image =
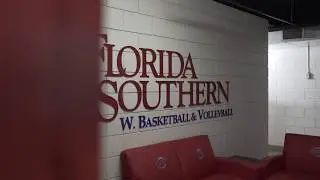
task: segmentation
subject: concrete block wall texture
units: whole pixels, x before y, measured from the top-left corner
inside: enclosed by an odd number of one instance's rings
[[[120,179],[121,172],[119,155],[122,150],[126,149],[160,142],[203,134],[209,135],[212,146],[217,155],[222,156],[240,155],[256,158],[261,158],[267,154],[267,113],[268,89],[267,50],[268,46],[267,39],[267,21],[259,18],[216,3],[210,0],[104,0],[101,4],[102,15],[101,32],[108,34],[109,43],[116,44],[114,50],[118,52],[121,47],[131,45],[138,48],[146,48],[172,50],[180,53],[186,58],[191,53],[197,75],[200,80],[222,81],[226,80],[230,81],[230,102],[226,106],[233,108],[233,116],[208,120],[200,122],[195,122],[145,129],[122,130],[119,118],[123,116],[138,115],[160,116],[175,113],[184,113],[198,108],[191,107],[167,109],[159,108],[153,111],[149,111],[141,107],[136,111],[131,113],[120,111],[116,119],[109,123],[101,123],[101,140],[102,144],[101,163],[101,180],[115,180]],[[125,65],[128,70],[134,66],[134,62],[130,61],[132,54],[125,51]],[[154,92],[156,86],[150,85],[148,96],[153,101]],[[128,105],[131,98],[136,98],[127,91],[124,96]],[[111,110],[102,105],[101,114],[109,114]],[[101,61],[101,78],[106,71],[105,66]],[[104,91],[112,96],[111,91],[105,86]],[[203,109],[213,109],[214,105],[201,107]],[[122,82],[126,80],[119,77],[118,82]],[[141,77],[132,77],[137,81]]]
[[[293,133],[320,136],[320,85],[320,40],[310,40],[310,64],[311,72],[315,75],[314,79],[307,79],[306,77],[308,66],[308,41],[296,41],[284,43],[282,40],[282,31],[269,33],[269,115],[269,145],[283,146],[285,133]]]

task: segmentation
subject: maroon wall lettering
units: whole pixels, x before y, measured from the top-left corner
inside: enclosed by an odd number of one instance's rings
[[[229,91],[230,81],[199,81],[190,52],[185,57],[180,53],[175,51],[165,50],[155,50],[148,48],[138,48],[130,46],[121,47],[119,51],[114,50],[116,46],[113,44],[108,44],[106,35],[101,35],[106,42],[102,45],[101,58],[104,63],[106,71],[105,78],[100,84],[100,102],[105,104],[113,109],[113,114],[107,118],[102,114],[100,120],[108,122],[113,121],[117,116],[120,109],[125,112],[131,112],[135,111],[139,108],[144,108],[147,110],[153,110],[159,108],[165,109],[170,108],[191,107],[195,106],[216,105],[223,103],[229,103]],[[124,99],[125,89],[127,86],[134,87],[134,92],[129,92],[136,95],[137,99],[133,107],[127,107],[126,100],[132,103],[133,99],[128,100]],[[148,94],[152,81],[156,83],[156,95],[157,99],[156,103],[151,104],[148,100]],[[134,62],[129,63],[134,66],[132,73],[128,71],[125,65],[124,53],[132,53],[134,58],[129,60]],[[112,91],[118,96],[111,96],[102,90],[104,85],[111,87]],[[128,80],[121,82],[116,78],[124,78]],[[178,102],[172,100],[172,97],[178,97]],[[117,59],[112,59],[115,52]],[[182,79],[189,79],[189,81],[185,81]],[[117,63],[115,67],[113,63]],[[165,99],[161,98],[165,95]],[[140,80],[135,79],[140,78]]]

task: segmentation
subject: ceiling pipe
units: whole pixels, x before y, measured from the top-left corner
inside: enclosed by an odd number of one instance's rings
[[[226,5],[240,10],[245,11],[252,14],[268,19],[272,19],[277,21],[280,22],[284,23],[291,26],[295,26],[297,25],[293,23],[286,20],[275,17],[265,13],[248,7],[232,1],[230,0],[212,0]],[[293,13],[291,13],[291,17],[293,17]],[[294,6],[293,7],[294,9]]]

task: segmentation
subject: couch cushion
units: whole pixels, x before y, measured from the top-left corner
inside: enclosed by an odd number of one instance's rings
[[[285,161],[285,165],[286,169],[297,170],[305,172],[315,173],[316,172],[320,172],[320,137],[312,136],[301,135],[291,134],[287,134],[285,140],[284,153]]]
[[[316,176],[314,175],[301,173],[297,172],[283,171],[281,172],[279,172],[273,175],[266,180],[319,180],[320,178],[320,176]]]
[[[179,160],[176,155],[169,142],[163,143],[131,149],[124,151],[121,155],[122,167],[122,171],[123,179],[153,180],[180,180],[184,179]]]
[[[215,168],[216,163],[215,163],[213,151],[209,141],[208,136],[196,136],[194,137],[188,138],[180,140],[174,141],[173,142],[174,147],[181,164],[182,169],[186,177],[190,178],[192,180],[196,180],[207,177],[213,174],[217,168]]]
[[[215,174],[213,175],[212,175],[206,178],[201,179],[203,180],[245,180],[231,175],[223,174]]]

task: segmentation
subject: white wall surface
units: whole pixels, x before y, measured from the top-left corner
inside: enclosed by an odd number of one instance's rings
[[[306,78],[307,70],[308,48],[308,41],[287,42],[287,43],[282,42],[282,31],[276,32],[269,33],[269,145],[283,146],[285,133],[293,133],[320,136],[320,69],[320,40],[315,40],[309,41],[310,45],[310,63],[311,71],[315,76],[315,78],[310,80]]]
[[[162,128],[154,128],[146,130],[140,130],[122,131],[120,121],[116,120],[110,123],[101,123],[102,154],[101,159],[101,175],[104,180],[113,180],[120,179],[120,162],[119,155],[121,151],[125,149],[159,142],[202,134],[208,134],[216,155],[226,156],[237,155],[260,158],[267,154],[267,100],[268,96],[267,63],[267,22],[254,16],[232,9],[209,0],[104,0],[101,6],[102,14],[102,33],[107,33],[109,37],[109,42],[121,47],[128,45],[157,49],[175,50],[183,54],[191,53],[196,70],[199,79],[220,80],[230,80],[230,102],[228,106],[233,108],[234,117],[222,118],[201,122],[184,124]],[[187,107],[180,109],[158,109],[154,111],[146,111],[141,109],[131,114],[136,116],[141,114],[158,115],[169,114],[175,112],[187,112],[193,109]]]

